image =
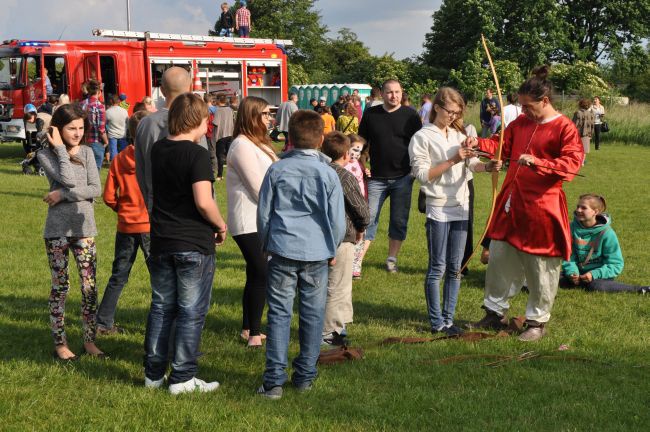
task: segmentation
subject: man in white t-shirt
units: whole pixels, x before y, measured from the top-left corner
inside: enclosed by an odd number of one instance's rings
[[[507,95],[508,104],[503,108],[503,116],[502,120],[504,129],[507,128],[508,124],[513,121],[522,114],[521,108],[517,102],[517,96],[515,93],[511,93]]]

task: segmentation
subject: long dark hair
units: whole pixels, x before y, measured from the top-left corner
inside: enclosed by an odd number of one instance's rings
[[[58,129],[61,136],[63,137],[62,131],[63,127],[75,120],[83,119],[84,125],[84,133],[89,129],[89,120],[86,111],[77,103],[72,103],[58,107],[53,114],[50,126]],[[70,158],[71,162],[76,164],[83,165],[83,162],[75,156],[71,155]],[[68,152],[69,152],[72,147],[67,142],[63,141],[64,144]],[[85,133],[80,144],[86,144],[85,139]]]

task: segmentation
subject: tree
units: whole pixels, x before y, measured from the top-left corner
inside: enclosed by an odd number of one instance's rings
[[[430,32],[425,35],[424,52],[421,58],[423,63],[432,68],[437,68],[447,71],[457,67],[469,57],[482,33],[489,37],[495,32],[494,21],[491,17],[495,15],[501,16],[499,1],[487,2],[479,0],[443,0],[440,9],[433,14],[433,24]]]
[[[448,70],[454,69],[459,70],[461,63],[470,58],[481,33],[494,42],[494,58],[514,61],[520,65],[522,71],[527,72],[539,64],[555,62],[573,62],[577,60],[596,62],[613,56],[627,46],[638,44],[650,35],[650,0],[642,0],[633,2],[618,0],[496,0],[488,2],[477,0],[443,0],[441,8],[433,14],[433,24],[430,32],[425,37],[424,52],[420,58],[427,65]]]
[[[650,35],[650,0],[625,1],[617,0],[561,0],[557,2],[562,6],[564,20],[567,24],[567,46],[563,47],[563,56],[566,61],[583,60],[595,62],[611,55],[619,51],[627,44],[638,44]]]
[[[495,88],[493,78],[484,58],[483,48],[477,46],[472,52],[468,59],[462,63],[460,69],[451,69],[449,79],[469,100],[479,100],[487,88]],[[494,63],[503,96],[516,91],[524,80],[523,76],[517,63],[507,60],[496,60]]]
[[[363,44],[358,38],[356,34],[347,28],[339,30],[337,38],[329,40],[327,52],[329,53],[328,63],[331,69],[331,81],[337,83],[345,83],[366,82],[366,75],[368,72],[368,65],[373,62],[373,57],[370,53],[368,47]]]

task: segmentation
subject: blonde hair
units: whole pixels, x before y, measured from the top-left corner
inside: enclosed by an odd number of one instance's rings
[[[460,93],[456,90],[450,87],[441,87],[436,94],[432,103],[443,108],[449,103],[456,103],[460,108],[461,114],[455,118],[451,126],[458,131],[465,134],[465,130],[463,124],[463,118],[466,108],[464,100]],[[434,108],[430,113],[430,122],[434,123],[437,114]]]
[[[591,193],[587,193],[589,194],[584,194],[579,197],[579,201],[590,201],[591,205],[590,206],[593,210],[597,211],[602,214],[607,208],[606,202],[603,196]]]

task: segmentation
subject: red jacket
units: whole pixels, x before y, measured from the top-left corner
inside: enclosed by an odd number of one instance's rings
[[[514,247],[529,254],[569,259],[571,251],[571,236],[566,197],[562,188],[562,183],[573,179],[574,175],[542,168],[549,167],[577,173],[581,167],[584,150],[577,130],[572,121],[562,114],[561,116],[547,123],[538,124],[524,116],[517,117],[505,130],[502,160],[510,162],[502,188],[497,198],[493,217],[487,236],[492,239],[506,241]],[[498,135],[488,139],[479,139],[479,147],[483,150],[494,154],[498,146]],[[520,156],[525,153],[535,156],[537,166],[522,166],[516,163]]]
[[[150,229],[148,211],[136,179],[135,170],[135,149],[133,145],[129,145],[115,157],[111,164],[104,190],[103,197],[105,204],[118,213],[118,219],[117,232],[132,234],[139,233],[148,233]]]

